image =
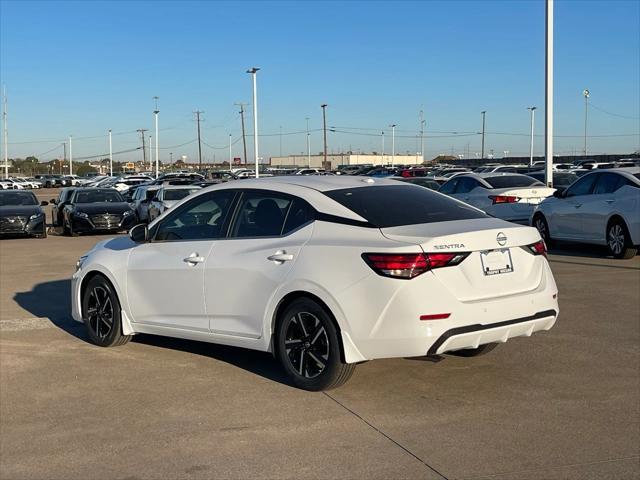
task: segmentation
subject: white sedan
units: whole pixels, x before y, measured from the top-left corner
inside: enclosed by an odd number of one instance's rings
[[[202,188],[198,186],[188,185],[166,185],[158,189],[148,207],[148,211],[147,213],[149,222],[153,220],[172,207],[189,195],[196,192]]]
[[[531,221],[548,243],[554,240],[573,241],[607,246],[611,254],[616,258],[631,258],[635,255],[640,244],[640,167],[627,169],[596,170],[583,176],[560,194],[557,194],[541,203],[532,215]]]
[[[509,339],[551,329],[558,315],[557,288],[547,261],[544,243],[536,229],[492,218],[474,208],[423,187],[388,180],[346,176],[291,176],[218,184],[191,195],[149,225],[136,225],[129,236],[103,241],[79,260],[72,282],[72,318],[85,324],[91,340],[101,347],[123,345],[136,333],[163,335],[273,352],[295,386],[313,391],[334,388],[349,380],[357,363],[380,358],[437,355],[450,351],[466,357],[480,354]]]
[[[526,175],[495,172],[497,173],[466,174],[456,176],[441,186],[438,192],[443,193],[476,207],[495,217],[509,221],[528,225],[532,213],[536,206],[546,198],[554,194],[555,189],[546,187],[543,183]]]

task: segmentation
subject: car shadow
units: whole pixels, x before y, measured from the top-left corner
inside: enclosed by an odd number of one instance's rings
[[[152,335],[138,334],[133,337],[134,342],[166,349],[175,350],[221,361],[276,382],[292,386],[276,359],[269,353],[240,348],[202,342]],[[36,284],[30,292],[17,292],[13,298],[20,307],[29,312],[35,317],[42,318],[48,318],[54,325],[76,338],[89,342],[84,325],[73,320],[71,313],[70,297],[71,293],[71,280],[65,279]]]
[[[29,312],[35,317],[42,318],[47,318],[56,326],[77,338],[88,341],[83,325],[73,320],[71,313],[71,306],[69,301],[71,294],[71,281],[67,279],[41,283],[34,286],[32,290],[27,292],[18,292],[14,295],[13,299],[20,307]]]
[[[567,242],[554,241],[554,245],[549,247],[549,254],[572,257],[609,259],[613,258],[606,247],[598,245],[583,244]]]

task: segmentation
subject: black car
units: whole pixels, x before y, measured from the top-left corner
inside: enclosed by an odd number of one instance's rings
[[[91,232],[116,232],[130,229],[137,224],[136,214],[117,190],[106,188],[75,188],[63,210],[63,217],[62,224],[64,233],[68,235]]]
[[[579,178],[576,174],[568,172],[553,172],[553,186],[557,191],[562,192],[567,188],[575,181]],[[545,182],[545,171],[537,171],[539,172],[528,173],[527,175],[540,181],[543,183]]]
[[[63,211],[64,207],[69,201],[74,188],[70,187],[66,187],[61,189],[57,199],[51,199],[50,202],[52,205],[52,226],[62,226],[63,222]]]
[[[47,205],[47,201],[39,203],[36,197],[32,192],[13,190],[11,191],[0,191],[0,236],[17,235],[24,235],[35,236],[41,238],[46,238],[47,234],[46,225],[46,217],[44,212],[41,207]]]

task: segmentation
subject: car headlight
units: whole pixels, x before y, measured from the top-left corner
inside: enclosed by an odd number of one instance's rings
[[[29,217],[30,222],[31,221],[40,218],[44,215],[43,212],[39,212],[41,213],[34,214]]]
[[[81,218],[88,218],[88,215],[84,212],[75,212],[74,215]]]
[[[76,263],[76,271],[80,270],[81,269],[83,264],[87,258],[88,256],[89,255],[84,255],[80,257],[79,258]]]

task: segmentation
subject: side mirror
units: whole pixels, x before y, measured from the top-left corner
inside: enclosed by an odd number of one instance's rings
[[[149,234],[148,228],[146,224],[138,224],[132,228],[129,232],[129,238],[136,243],[147,243]]]
[[[46,201],[41,201],[40,206],[46,206],[50,203]]]
[[[554,197],[557,198],[561,199],[564,198],[564,194],[563,191],[557,190],[555,190],[553,194]]]

